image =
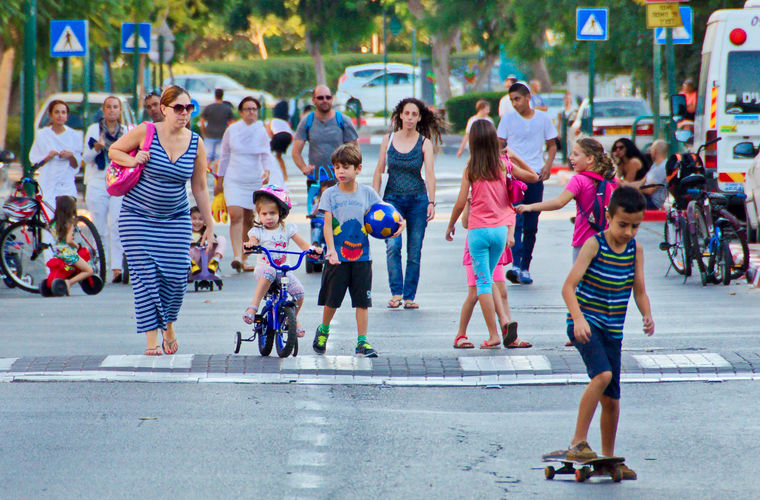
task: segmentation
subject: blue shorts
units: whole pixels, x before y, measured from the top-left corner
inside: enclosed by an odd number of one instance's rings
[[[589,377],[592,378],[608,370],[613,374],[610,382],[603,394],[613,399],[620,399],[620,376],[622,339],[613,338],[607,331],[589,322],[591,333],[590,340],[584,344],[577,342],[574,336],[574,328],[572,324],[567,325],[567,334],[570,340],[580,353],[586,367]]]

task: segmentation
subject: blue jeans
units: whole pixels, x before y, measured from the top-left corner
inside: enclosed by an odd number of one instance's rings
[[[386,240],[386,255],[390,289],[393,295],[401,295],[404,300],[414,300],[419,280],[422,244],[427,224],[427,210],[429,198],[425,192],[417,195],[404,195],[386,194],[383,200],[394,206],[406,221],[407,247],[406,272],[405,278],[402,268],[401,254],[402,244],[402,236]]]
[[[517,214],[516,218],[515,235],[515,243],[512,248],[513,262],[513,267],[525,270],[529,270],[536,239],[538,225],[538,221],[540,212],[529,212],[522,214]],[[527,183],[527,187],[524,198],[521,203],[528,204],[542,202],[544,187],[542,180],[534,183]]]

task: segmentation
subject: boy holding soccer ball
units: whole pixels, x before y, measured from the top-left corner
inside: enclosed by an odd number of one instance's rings
[[[357,183],[356,179],[362,168],[362,156],[359,147],[351,142],[336,148],[331,158],[338,184],[325,190],[320,201],[319,208],[324,214],[324,236],[328,251],[326,255],[328,260],[323,271],[318,305],[324,306],[322,322],[317,328],[313,344],[314,352],[324,355],[330,330],[329,326],[347,291],[351,294],[352,305],[356,310],[356,317],[358,336],[355,354],[360,357],[377,357],[377,353],[367,341],[368,309],[371,305],[371,288],[372,274],[368,236],[364,227],[364,214],[371,206],[381,201],[376,192],[369,187]],[[404,220],[392,238],[398,236],[404,229]]]

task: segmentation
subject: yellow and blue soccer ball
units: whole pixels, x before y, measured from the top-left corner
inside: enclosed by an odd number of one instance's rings
[[[398,211],[391,205],[387,203],[379,202],[370,207],[364,215],[364,228],[367,234],[376,238],[383,239],[387,239],[397,232],[400,225],[402,218]]]

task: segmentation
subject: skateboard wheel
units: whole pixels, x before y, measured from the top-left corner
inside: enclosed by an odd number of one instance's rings
[[[552,466],[548,466],[546,467],[545,468],[545,477],[548,481],[549,480],[553,479],[555,475],[555,468]]]

